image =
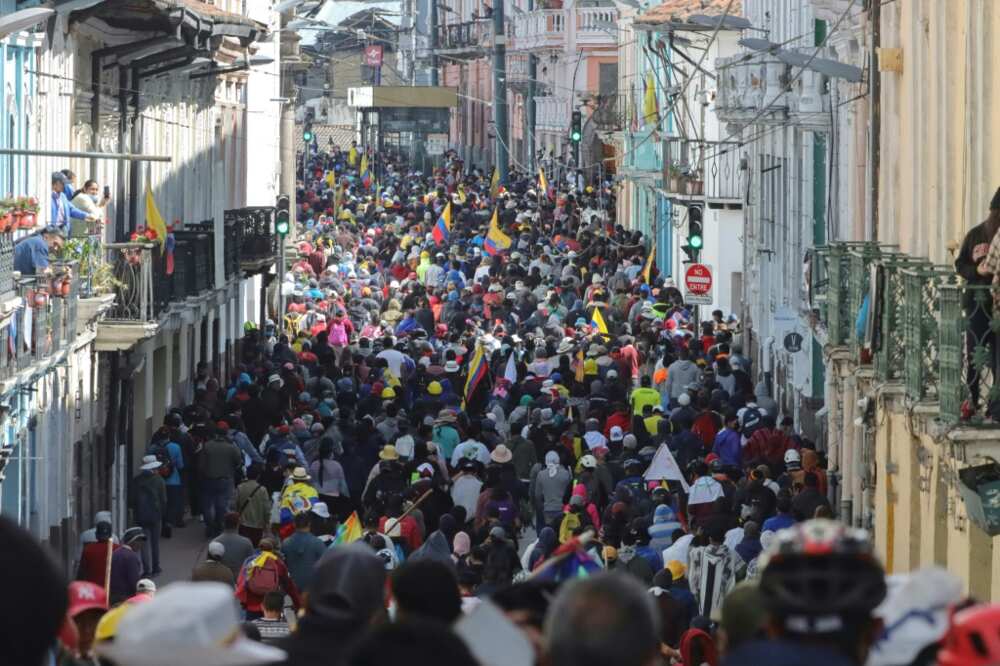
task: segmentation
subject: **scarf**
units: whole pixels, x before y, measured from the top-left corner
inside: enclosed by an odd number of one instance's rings
[[[546,469],[549,477],[553,478],[557,475],[559,467],[559,458],[558,453],[551,451],[546,454],[545,461]]]

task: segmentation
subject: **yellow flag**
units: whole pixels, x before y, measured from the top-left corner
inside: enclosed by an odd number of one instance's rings
[[[655,257],[656,249],[655,239],[646,260],[642,273],[642,274],[647,285],[651,283],[650,278],[652,265]]]
[[[599,308],[595,307],[591,320],[591,326],[597,329],[598,332],[605,336],[609,336],[609,330]]]
[[[153,230],[157,236],[156,241],[162,244],[165,240],[167,234],[166,225],[157,207],[149,182],[147,181],[146,185],[145,200],[145,209],[146,224],[147,228]]]
[[[368,169],[368,162],[367,153],[362,156],[359,170],[359,174],[363,177],[367,173]]]
[[[495,256],[499,252],[508,249],[512,244],[512,238],[504,233],[501,229],[498,222],[498,208],[494,210],[490,226],[484,242],[483,250],[491,256]]]
[[[460,204],[465,204],[467,199],[466,193],[463,184],[459,184],[457,190],[458,199]]]
[[[656,90],[655,79],[652,71],[648,71],[644,83],[643,114],[644,124],[658,125],[659,120],[659,111]]]
[[[495,166],[493,172],[491,179],[490,186],[490,194],[491,198],[495,198],[498,196],[500,184],[500,177],[498,169]]]
[[[355,147],[351,146],[348,157],[348,164],[353,167],[357,163],[358,153]]]
[[[539,167],[538,182],[539,188],[543,194],[547,195],[549,187],[545,175],[543,168]]]

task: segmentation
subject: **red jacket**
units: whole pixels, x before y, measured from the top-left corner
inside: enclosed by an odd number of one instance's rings
[[[407,553],[412,553],[422,545],[423,539],[418,525],[412,516],[407,516],[397,523],[396,519],[391,519],[383,515],[379,520],[378,531],[383,534],[387,534],[395,543],[400,542],[405,543],[407,548]],[[388,533],[384,530],[388,520],[393,520],[392,533]]]
[[[754,464],[765,463],[774,471],[784,471],[784,455],[786,451],[795,447],[793,441],[779,429],[759,428],[748,440],[743,451],[743,460]]]
[[[108,542],[95,542],[86,544],[83,548],[76,578],[80,580],[91,582],[101,587],[105,586],[107,571]],[[122,547],[118,544],[113,544],[112,552]]]

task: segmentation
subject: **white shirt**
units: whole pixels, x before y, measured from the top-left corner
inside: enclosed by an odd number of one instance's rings
[[[472,450],[475,451],[475,459],[485,465],[489,464],[490,460],[490,453],[486,446],[477,440],[470,439],[464,441],[457,446],[453,452],[451,463],[453,468],[457,467],[460,460],[468,455],[468,451]]]
[[[602,433],[595,431],[589,431],[585,433],[583,437],[589,449],[592,451],[597,448],[602,447],[608,448],[607,445],[607,440]]]
[[[376,358],[381,358],[386,360],[390,371],[396,376],[396,378],[402,379],[402,367],[405,362],[405,356],[397,350],[393,349],[387,349],[377,354]]]

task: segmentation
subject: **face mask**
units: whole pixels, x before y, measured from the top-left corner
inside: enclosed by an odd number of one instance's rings
[[[98,195],[88,195],[92,201],[96,204],[100,201],[99,200]]]
[[[325,398],[324,401],[327,405],[333,405],[335,402],[336,401],[332,398]]]

